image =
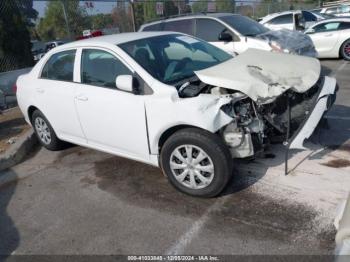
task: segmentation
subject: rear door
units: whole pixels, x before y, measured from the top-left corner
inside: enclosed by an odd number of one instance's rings
[[[63,139],[84,144],[86,143],[75,109],[74,100],[75,90],[77,86],[75,82],[74,69],[76,61],[76,49],[71,49],[53,54],[44,65],[36,85],[36,105],[50,122],[58,136]]]
[[[180,20],[164,22],[164,25],[162,31],[170,31],[179,32],[190,35],[194,36],[194,19],[182,19]]]

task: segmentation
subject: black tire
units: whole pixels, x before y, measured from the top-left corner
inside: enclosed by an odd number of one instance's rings
[[[38,138],[38,139],[42,146],[49,150],[54,151],[60,150],[65,148],[66,147],[68,143],[65,142],[60,140],[57,136],[49,121],[47,119],[40,110],[35,110],[32,115],[31,120],[33,128]],[[46,139],[46,143],[44,138],[40,136],[38,128],[36,125],[36,121],[44,121],[47,127],[45,130],[50,136],[50,140],[48,144]]]
[[[213,197],[218,195],[224,188],[226,186],[232,175],[233,165],[232,158],[228,148],[218,136],[207,131],[194,128],[187,128],[178,131],[168,138],[162,147],[160,156],[161,166],[163,171],[172,185],[180,191],[192,196],[203,197]],[[184,145],[194,145],[194,152],[198,148],[204,151],[209,157],[214,167],[214,173],[211,182],[203,188],[197,189],[190,188],[184,185],[177,180],[170,166],[170,161],[174,160],[172,155],[174,151]],[[197,180],[198,176],[195,175]]]
[[[346,50],[346,49],[350,49],[350,39],[349,39],[345,41],[342,45],[340,49],[340,53],[341,57],[345,60],[350,61],[350,50]]]

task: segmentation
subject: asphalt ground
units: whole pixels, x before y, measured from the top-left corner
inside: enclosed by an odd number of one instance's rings
[[[290,174],[284,177],[284,150],[282,146],[272,146],[264,157],[249,161],[239,161],[235,163],[234,177],[221,196],[213,199],[194,198],[180,193],[171,187],[159,169],[143,164],[85,148],[74,147],[56,153],[41,149],[31,155],[27,161],[0,174],[19,178],[18,180],[0,187],[0,254],[105,254],[141,254],[221,254],[284,254],[333,254],[335,231],[332,223],[338,203],[346,197],[350,187],[349,139],[350,135],[350,63],[339,60],[322,60],[323,71],[337,78],[340,88],[336,102],[331,111],[326,116],[328,121],[321,126],[308,144],[308,150],[301,152],[291,152],[289,164]]]

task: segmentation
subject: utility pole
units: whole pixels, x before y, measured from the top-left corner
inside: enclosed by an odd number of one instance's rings
[[[136,32],[136,28],[135,15],[134,4],[134,0],[130,0],[131,11],[132,21],[133,31]]]
[[[69,39],[72,39],[71,31],[70,30],[68,18],[67,14],[66,5],[66,0],[61,0],[63,11],[65,21],[67,29],[67,34],[68,32]]]

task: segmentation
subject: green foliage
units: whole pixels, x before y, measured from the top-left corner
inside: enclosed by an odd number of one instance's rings
[[[127,12],[125,8],[123,8],[115,7],[112,11],[112,15],[111,15],[113,22],[113,24],[119,28],[120,32],[128,32],[133,31],[132,24],[132,18],[130,11]]]
[[[155,5],[156,5],[155,1],[149,0],[143,2],[144,20],[146,22],[153,20],[158,17],[156,13],[156,9]]]
[[[33,58],[31,52],[31,47],[30,36],[28,30],[26,26],[26,20],[22,16],[20,8],[17,5],[16,1],[9,0],[5,0],[0,2],[0,72],[31,66],[33,65]]]
[[[113,22],[112,16],[109,14],[96,14],[98,15],[93,15],[88,18],[91,20],[91,25],[93,30],[99,29],[108,28],[112,26]]]
[[[216,11],[219,12],[230,12],[230,13],[234,12],[235,8],[235,5],[233,1],[231,0],[216,0]]]
[[[206,12],[207,10],[207,5],[208,1],[203,1],[199,0],[192,4],[192,9],[193,13],[197,13]]]
[[[135,20],[136,30],[143,24],[145,20],[143,15],[144,13],[144,4],[142,3],[135,3],[134,6],[134,10]]]
[[[81,35],[83,30],[91,28],[90,21],[84,8],[79,5],[79,0],[62,0],[60,1],[52,1],[48,2],[45,12],[45,16],[41,19],[37,27],[38,33],[43,40],[47,41],[56,39],[69,38],[69,37],[74,38]],[[63,10],[64,5],[66,6],[66,10],[68,25],[66,23]]]

